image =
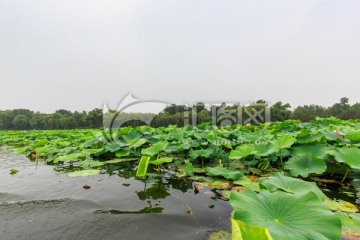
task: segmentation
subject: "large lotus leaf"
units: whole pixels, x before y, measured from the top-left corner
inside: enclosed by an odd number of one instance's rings
[[[235,240],[248,240],[252,239],[261,240],[273,240],[267,228],[265,228],[254,226],[250,226],[239,220],[231,219],[232,227],[232,239]]]
[[[168,142],[158,142],[154,144],[150,147],[145,149],[142,149],[141,154],[149,156],[152,156],[157,154],[165,149],[166,149],[166,148],[168,144]]]
[[[352,131],[347,131],[345,135],[346,138],[352,141],[360,141],[360,130],[350,130]]]
[[[323,159],[325,159],[327,154],[327,152],[329,149],[330,148],[323,144],[311,144],[307,145],[298,145],[291,148],[291,151],[292,155],[298,155],[310,153],[311,154],[318,158]]]
[[[214,151],[213,149],[208,148],[206,149],[194,150],[190,150],[189,155],[191,159],[195,159],[199,157],[209,158],[210,156]]]
[[[135,148],[139,147],[145,143],[146,143],[147,140],[143,138],[137,138],[129,140],[126,143],[126,145],[130,147],[131,148]]]
[[[256,144],[254,150],[256,152],[255,155],[259,157],[268,156],[274,153],[279,151],[280,150],[277,146],[277,145],[272,142],[267,142],[269,143],[264,143]]]
[[[165,157],[167,158],[160,158],[149,162],[149,164],[158,165],[164,164],[165,163],[169,163],[173,161],[173,159],[169,157]]]
[[[328,208],[324,206],[315,193],[311,192],[304,194],[291,194],[278,191],[271,193],[267,191],[263,191],[257,194],[250,190],[245,190],[239,193],[232,192],[230,198],[230,203],[234,209],[234,219],[242,221],[246,224],[252,226],[257,226],[268,229],[272,237],[277,240],[290,240],[288,239],[305,240],[314,239],[319,240],[340,239],[341,233],[341,222],[338,216],[331,212]]]
[[[275,176],[270,177],[266,178],[262,178],[260,181],[260,186],[272,192],[277,190],[281,190],[289,193],[298,194],[303,194],[307,193],[311,191],[315,193],[319,198],[319,199],[323,201],[327,198],[325,194],[320,190],[314,182],[308,182],[298,179],[290,177],[285,176],[279,173],[276,173]]]
[[[250,155],[251,154],[255,153],[254,148],[255,148],[254,145],[243,144],[243,145],[238,146],[235,150],[231,150],[230,153],[229,158],[230,160],[241,159],[246,157]]]
[[[326,162],[322,159],[318,158],[311,154],[297,154],[290,158],[285,164],[285,168],[290,170],[291,174],[291,175],[296,177],[299,176],[306,177],[311,173],[321,174],[325,172],[327,168]]]
[[[99,174],[100,172],[100,170],[80,170],[82,171],[77,171],[69,173],[68,176],[71,177],[83,177]]]
[[[335,160],[342,163],[346,163],[348,165],[352,168],[356,169],[360,169],[360,149],[355,147],[349,148],[344,147],[342,148],[336,148],[338,149],[328,151],[329,154],[335,157]]]
[[[210,168],[212,167],[208,167],[206,170],[206,174],[209,176],[213,176],[217,177],[220,176],[226,178],[226,179],[237,180],[243,177],[243,173],[239,170],[232,170],[222,167],[216,167]]]
[[[302,144],[307,144],[321,142],[322,138],[323,138],[323,134],[321,133],[316,133],[303,137],[297,137],[297,141]]]
[[[276,148],[282,149],[289,148],[296,142],[296,138],[292,136],[284,135],[283,135],[279,137],[274,141],[274,144],[278,147]]]

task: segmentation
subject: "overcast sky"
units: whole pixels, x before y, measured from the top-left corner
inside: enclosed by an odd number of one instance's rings
[[[289,102],[293,106],[315,103],[327,106],[339,101],[340,97],[349,97],[351,103],[360,102],[360,1],[355,0],[212,0],[82,0],[0,0],[0,109],[27,108],[35,111],[52,112],[62,108],[72,110],[89,110],[107,103],[114,109],[128,92],[142,100],[156,100],[181,104],[199,101],[210,102],[246,102],[264,99],[273,103],[277,101]]]

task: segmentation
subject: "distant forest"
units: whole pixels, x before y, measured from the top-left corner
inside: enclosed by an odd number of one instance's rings
[[[29,130],[33,129],[42,130],[69,129],[80,128],[96,128],[114,126],[137,126],[147,124],[157,127],[173,125],[184,126],[184,117],[191,119],[194,113],[196,113],[196,123],[199,124],[212,121],[212,107],[216,110],[223,108],[230,112],[238,109],[239,105],[229,105],[212,106],[209,110],[203,103],[197,103],[192,108],[188,108],[184,105],[170,104],[163,111],[158,114],[148,113],[119,113],[114,110],[108,112],[103,115],[102,110],[97,108],[88,112],[84,111],[80,112],[77,111],[73,112],[62,109],[50,114],[36,112],[26,109],[0,110],[0,130]],[[265,106],[270,110],[271,121],[283,121],[289,119],[299,120],[305,122],[313,120],[317,117],[329,117],[331,116],[346,120],[349,119],[360,119],[360,103],[356,103],[352,105],[349,104],[349,99],[345,97],[340,99],[340,102],[336,103],[329,107],[325,107],[317,105],[308,105],[300,106],[292,110],[290,104],[279,102],[269,106],[264,100],[259,100],[248,106],[242,107],[243,115],[247,112],[246,109],[257,108],[261,105]]]

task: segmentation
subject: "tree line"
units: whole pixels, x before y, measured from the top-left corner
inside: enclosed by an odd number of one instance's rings
[[[101,109],[96,108],[88,112],[84,111],[80,112],[78,111],[72,112],[67,110],[61,109],[49,114],[36,112],[26,109],[0,110],[0,130],[28,130],[32,129],[45,130],[63,129],[111,127],[149,125],[157,127],[173,125],[182,126],[186,124],[200,124],[206,122],[212,122],[219,125],[226,123],[230,124],[237,122],[236,116],[241,116],[242,120],[247,119],[251,119],[250,123],[254,123],[254,119],[250,118],[254,110],[264,113],[263,109],[267,110],[271,121],[283,121],[289,119],[299,120],[305,122],[313,120],[317,117],[328,117],[333,116],[344,120],[351,119],[360,119],[360,103],[349,104],[349,99],[345,97],[338,102],[329,107],[325,107],[317,105],[308,105],[300,106],[292,110],[290,104],[279,102],[269,106],[264,100],[259,100],[249,105],[244,107],[237,104],[232,105],[220,104],[222,105],[207,106],[203,103],[197,103],[190,107],[183,105],[170,104],[163,111],[158,114],[148,113],[120,113],[112,109],[104,114]]]

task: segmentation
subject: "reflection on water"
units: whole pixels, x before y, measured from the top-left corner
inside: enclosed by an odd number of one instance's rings
[[[190,180],[175,177],[174,172],[163,169],[162,174],[150,173],[145,179],[135,179],[136,162],[124,162],[113,164],[108,164],[98,167],[102,174],[87,177],[73,178],[66,176],[69,172],[80,170],[76,165],[50,166],[40,162],[33,162],[23,156],[12,154],[9,150],[7,154],[0,152],[0,202],[10,202],[15,204],[7,205],[0,205],[0,211],[4,221],[0,221],[0,229],[7,229],[8,232],[1,232],[1,240],[24,239],[28,240],[49,239],[72,239],[82,235],[84,239],[120,239],[149,239],[206,239],[210,232],[222,230],[230,230],[230,216],[232,209],[227,201],[223,201],[209,188],[205,188],[195,194],[194,183]],[[14,175],[9,174],[10,168],[15,168],[20,171]],[[68,199],[70,201],[60,202],[51,200]],[[84,184],[92,187],[87,190],[83,189]],[[16,204],[24,201],[30,204]],[[191,208],[191,214],[187,211]]]

